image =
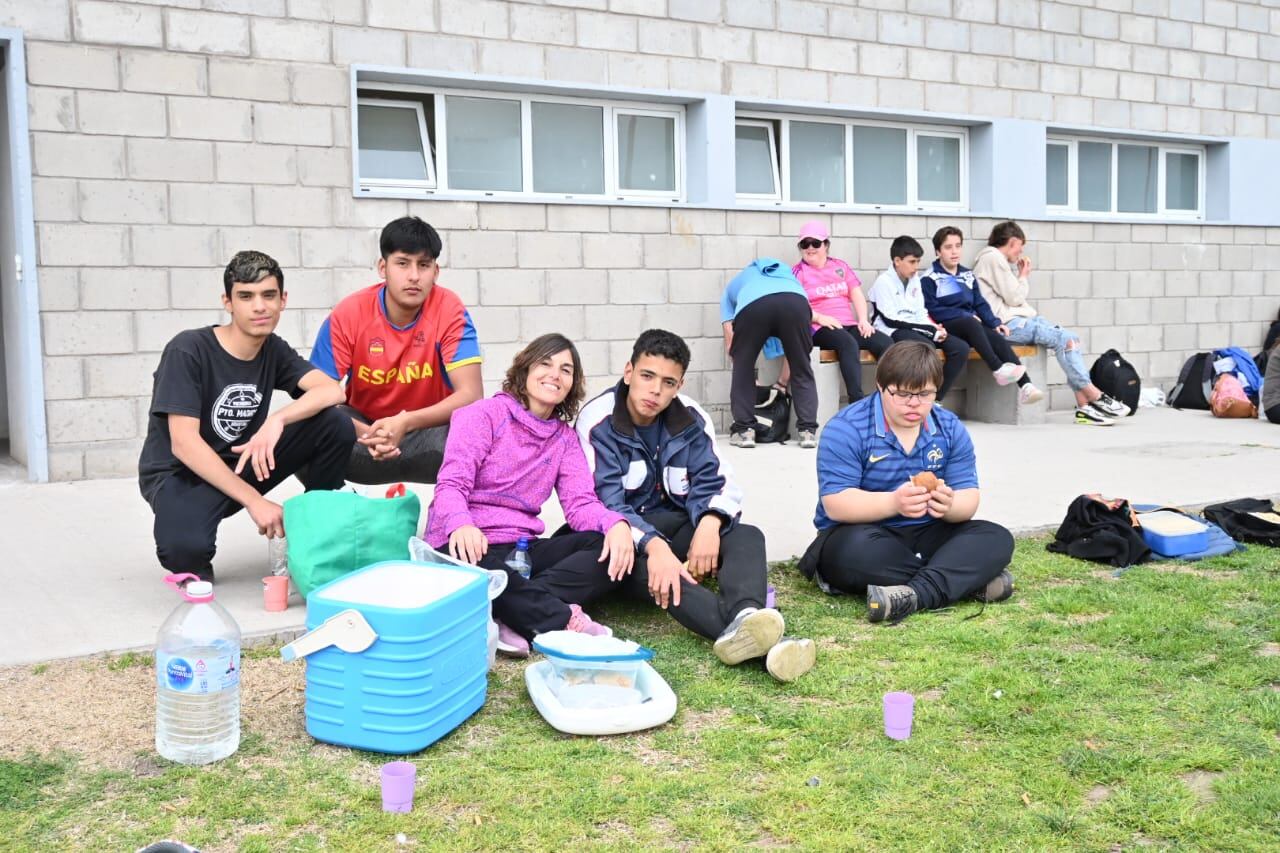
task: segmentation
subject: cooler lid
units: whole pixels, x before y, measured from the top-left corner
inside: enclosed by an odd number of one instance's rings
[[[383,562],[355,571],[314,591],[309,598],[355,605],[364,605],[403,610],[420,609],[449,596],[472,584],[488,585],[487,574],[480,570],[443,565],[430,565],[406,561]]]

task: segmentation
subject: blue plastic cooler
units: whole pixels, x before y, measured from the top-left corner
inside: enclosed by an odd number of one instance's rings
[[[420,751],[452,731],[485,704],[487,681],[487,647],[489,612],[489,577],[483,570],[450,565],[392,561],[371,565],[315,589],[307,598],[307,627],[310,632],[343,610],[358,610],[377,635],[372,645],[359,653],[348,653],[333,645],[307,655],[305,711],[307,733],[320,741],[382,753],[405,754]]]

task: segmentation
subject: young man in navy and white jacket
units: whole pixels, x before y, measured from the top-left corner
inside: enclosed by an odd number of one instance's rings
[[[784,637],[784,619],[777,610],[765,607],[767,572],[764,536],[758,528],[740,523],[742,491],[733,483],[731,468],[718,454],[709,416],[691,399],[678,394],[690,359],[689,347],[678,335],[662,330],[648,330],[639,336],[619,384],[588,402],[578,415],[577,430],[594,475],[597,494],[608,508],[624,515],[632,527],[638,554],[633,571],[618,584],[630,596],[653,600],[687,628],[714,641],[714,653],[729,666],[763,656],[769,673],[781,681],[790,681],[808,671],[816,660],[813,641]],[[718,595],[702,583],[713,576],[718,580]]]

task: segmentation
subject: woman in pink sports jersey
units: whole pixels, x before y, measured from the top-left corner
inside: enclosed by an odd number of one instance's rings
[[[819,221],[811,220],[802,226],[798,240],[801,261],[791,269],[808,296],[813,314],[813,341],[817,347],[836,351],[839,365],[850,403],[862,398],[860,359],[861,348],[866,348],[878,358],[893,344],[893,340],[873,327],[859,279],[847,263],[828,254],[830,245],[828,228]]]
[[[564,629],[599,635],[611,633],[584,613],[580,605],[598,597],[631,571],[635,551],[630,527],[621,514],[606,509],[595,493],[593,479],[572,422],[585,395],[584,374],[576,347],[561,334],[545,334],[518,352],[498,394],[454,411],[423,539],[433,547],[444,548],[461,561],[508,573],[507,589],[493,602],[493,615],[499,623],[499,649],[512,656],[528,657],[530,640],[538,633]],[[571,531],[539,539],[546,528],[538,516],[554,488]],[[528,539],[531,571],[528,580],[505,563],[521,539]]]

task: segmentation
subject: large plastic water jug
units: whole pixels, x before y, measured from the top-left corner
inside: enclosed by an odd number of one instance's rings
[[[456,728],[483,705],[486,697],[490,578],[488,572],[471,567],[390,560],[360,569],[313,590],[307,598],[307,635],[281,650],[286,658],[307,655],[305,710],[307,732],[317,740],[381,753],[404,754],[420,751]],[[357,620],[337,618],[353,609],[368,625],[371,644],[359,651],[348,651],[321,638],[318,650],[312,651],[326,621],[325,632]]]
[[[177,574],[165,578],[184,598],[159,629],[155,651],[157,690],[155,744],[159,755],[176,762],[195,765],[221,760],[237,751],[240,737],[240,629],[232,616],[214,600],[212,583],[198,580],[194,574]],[[177,585],[184,580],[191,580],[182,590]]]

